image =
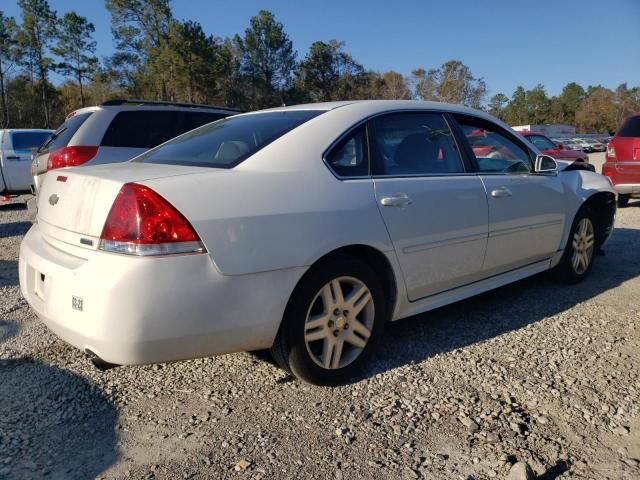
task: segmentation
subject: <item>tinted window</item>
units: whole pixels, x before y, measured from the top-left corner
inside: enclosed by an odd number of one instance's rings
[[[344,177],[364,176],[368,175],[368,160],[366,142],[366,136],[364,127],[359,127],[348,135],[337,144],[326,157],[327,162],[332,170],[339,176]]]
[[[178,126],[180,118],[178,111],[124,111],[115,115],[102,140],[101,146],[136,148],[143,148],[148,149],[163,143],[179,134]]]
[[[640,116],[635,116],[637,117],[632,117],[627,120],[618,133],[618,137],[640,137]]]
[[[533,135],[525,137],[540,150],[547,150],[556,148],[556,144],[555,144],[550,140],[546,137],[539,135]]]
[[[11,139],[14,151],[26,151],[41,146],[50,135],[50,132],[11,132]]]
[[[83,124],[94,112],[87,112],[85,113],[74,115],[66,120],[45,142],[38,151],[39,153],[43,153],[56,150],[63,147],[67,146],[71,139]]]
[[[193,130],[174,139],[165,145],[144,154],[136,160],[142,162],[224,168],[232,168],[270,143],[301,124],[322,113],[322,111],[310,111],[291,110],[279,112],[269,112],[231,117]]]
[[[471,147],[476,158],[480,172],[507,173],[526,173],[532,171],[531,160],[527,151],[506,135],[483,124],[468,120],[461,120],[459,123],[467,140]]]
[[[183,133],[209,123],[219,120],[219,119],[227,117],[228,115],[219,113],[197,112],[183,112],[183,124],[179,133]]]
[[[402,113],[382,116],[375,119],[371,122],[373,132],[372,141],[374,160],[374,175],[412,175],[454,173],[460,173],[464,171],[460,155],[451,132],[441,114],[433,113]]]

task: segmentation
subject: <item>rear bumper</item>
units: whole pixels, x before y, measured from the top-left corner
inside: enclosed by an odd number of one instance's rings
[[[274,339],[290,294],[304,271],[300,268],[237,276],[221,276],[208,255],[184,255],[159,258],[142,258],[108,253],[65,245],[64,251],[45,240],[38,226],[34,225],[21,243],[19,265],[20,287],[24,297],[49,329],[66,342],[84,351],[89,350],[106,362],[123,365],[165,362],[269,347]]]
[[[614,189],[620,194],[640,194],[640,183],[636,183],[638,184],[614,184]]]
[[[616,192],[620,194],[640,194],[640,161],[618,161],[616,162],[604,162],[602,169],[602,173],[610,179]]]

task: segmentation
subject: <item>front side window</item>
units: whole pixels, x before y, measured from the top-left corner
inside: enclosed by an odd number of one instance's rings
[[[50,132],[42,131],[38,132],[11,132],[11,139],[14,151],[28,151],[34,148],[40,147],[50,135]]]
[[[438,113],[398,113],[378,117],[371,121],[372,131],[373,174],[378,175],[391,175],[395,176],[412,175],[454,174],[464,172],[462,161],[452,134],[442,115]]]
[[[278,138],[309,120],[324,112],[320,110],[289,110],[285,111],[268,112],[229,117],[219,121],[205,125],[175,138],[158,148],[151,150],[136,158],[137,162],[221,168],[232,168]]]
[[[554,143],[546,137],[541,135],[531,135],[526,137],[529,141],[535,145],[538,149],[543,150],[548,150],[557,148],[556,144]]]
[[[356,129],[340,141],[330,152],[326,157],[327,163],[332,170],[340,177],[358,177],[368,175],[368,160],[365,128],[362,126]]]
[[[489,173],[530,173],[533,169],[528,151],[504,134],[488,126],[483,122],[478,122],[474,120],[462,119],[458,122],[475,156],[479,171]]]

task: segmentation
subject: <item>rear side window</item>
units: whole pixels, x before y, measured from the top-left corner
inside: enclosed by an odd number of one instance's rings
[[[42,145],[38,151],[40,153],[44,153],[66,147],[72,138],[78,130],[93,113],[94,112],[88,112],[74,115],[66,120]]]
[[[640,137],[640,116],[636,116],[628,119],[620,129],[617,136],[622,137]]]
[[[451,174],[464,172],[463,164],[451,131],[440,113],[398,113],[375,118],[371,123],[373,130],[372,141],[375,175],[392,175],[396,176],[415,175]]]
[[[188,132],[172,140],[165,145],[139,156],[135,161],[153,163],[223,168],[232,168],[273,141],[307,121],[321,114],[324,111],[290,110],[278,112],[269,112],[230,117]]]
[[[11,139],[14,151],[27,151],[41,146],[50,135],[50,132],[11,132]]]
[[[148,149],[163,143],[179,134],[178,127],[180,111],[154,111],[146,110],[144,111],[123,111],[115,115],[102,140],[101,146],[115,147],[142,148]]]
[[[340,141],[330,152],[326,157],[327,164],[339,177],[356,177],[368,175],[368,162],[365,127],[361,126],[356,129]]]

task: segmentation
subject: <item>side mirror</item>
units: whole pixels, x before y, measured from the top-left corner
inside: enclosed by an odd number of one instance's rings
[[[555,159],[550,156],[546,155],[537,155],[534,168],[536,173],[553,173],[557,172],[559,168],[558,164]]]
[[[564,149],[564,145],[562,143],[558,143],[557,146],[557,147],[559,150],[563,150]]]

